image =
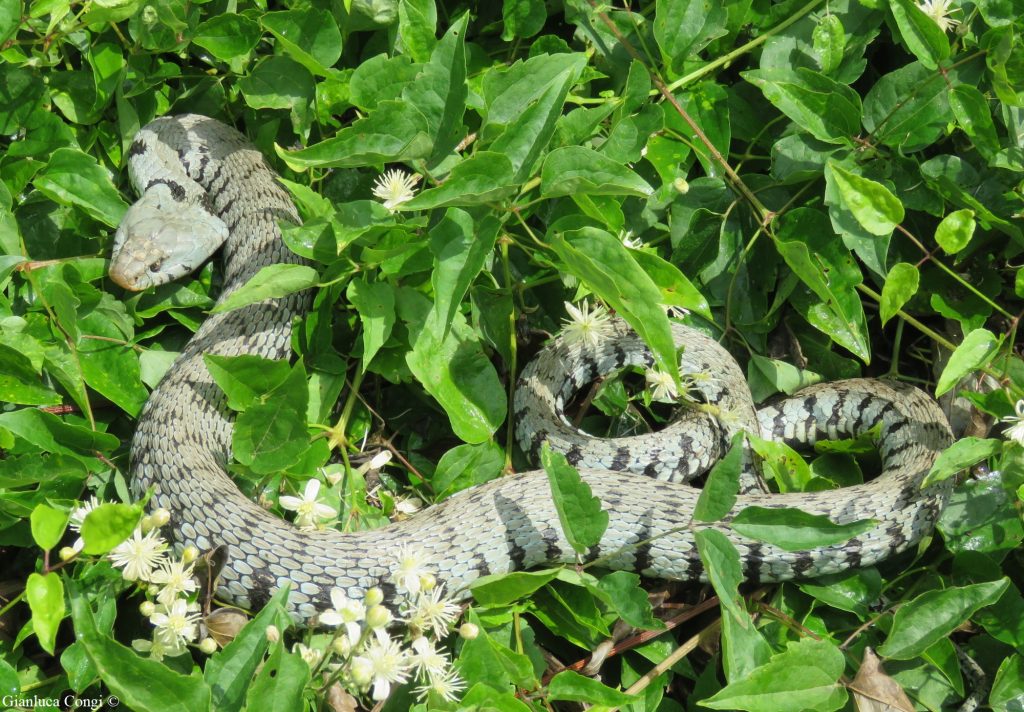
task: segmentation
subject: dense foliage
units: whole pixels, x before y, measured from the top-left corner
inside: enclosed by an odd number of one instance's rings
[[[132,197],[122,166],[135,131],[157,116],[190,111],[220,118],[247,134],[281,174],[305,221],[285,228],[287,246],[313,263],[262,273],[236,303],[318,286],[314,309],[294,330],[295,364],[226,364],[217,382],[249,397],[240,401],[233,473],[242,490],[282,515],[316,498],[308,523],[366,529],[528,463],[512,442],[510,404],[518,369],[582,302],[613,308],[641,333],[676,386],[669,319],[680,319],[719,339],[740,359],[758,401],[818,381],[866,375],[904,379],[945,398],[961,438],[931,475],[961,480],[933,538],[886,564],[819,580],[737,590],[738,568],[727,547],[701,549],[714,587],[683,589],[593,567],[521,574],[484,582],[463,619],[472,625],[445,641],[465,687],[462,706],[506,710],[572,709],[579,702],[635,710],[852,710],[857,695],[885,699],[895,709],[952,709],[969,697],[1002,711],[1024,705],[1024,602],[1020,572],[1024,483],[1024,370],[1016,340],[1024,302],[1024,194],[1024,11],[1019,0],[808,0],[647,1],[521,0],[473,4],[430,0],[313,0],[271,10],[262,2],[163,0],[0,0],[0,692],[3,707],[67,697],[98,709],[116,694],[129,709],[350,709],[384,695],[378,681],[340,664],[347,654],[331,631],[290,629],[276,599],[224,649],[204,640],[178,656],[133,651],[152,635],[157,584],[139,585],[107,556],[142,522],[147,532],[163,523],[134,503],[125,474],[133,422],[151,389],[214,301],[221,275],[216,260],[188,279],[139,294],[123,293],[104,276],[114,230]],[[583,424],[592,432],[627,433],[665,417],[634,373],[604,381]],[[774,486],[787,489],[835,487],[871,474],[871,458],[856,444],[786,460]],[[459,708],[437,691],[416,695],[410,678],[391,687],[383,709]],[[552,460],[567,493],[574,496],[573,473]],[[92,496],[109,503],[86,513],[80,507]]]

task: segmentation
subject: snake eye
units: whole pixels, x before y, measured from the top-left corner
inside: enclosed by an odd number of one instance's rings
[[[158,272],[162,264],[162,261],[155,261],[148,266],[148,270],[153,273]]]

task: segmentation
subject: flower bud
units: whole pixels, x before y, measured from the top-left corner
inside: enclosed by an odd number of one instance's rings
[[[189,545],[184,548],[182,552],[182,562],[186,564],[190,563],[199,557],[199,550],[194,545]]]
[[[430,592],[436,585],[436,577],[430,573],[426,573],[419,576],[420,587],[423,592]]]
[[[363,657],[356,657],[350,664],[349,669],[353,682],[359,687],[365,687],[369,685],[373,678],[373,666],[370,660]]]
[[[207,655],[210,655],[217,651],[218,647],[216,641],[211,637],[206,637],[199,644],[200,651]]]
[[[364,602],[365,606],[369,608],[376,606],[382,603],[384,596],[382,589],[378,587],[372,587],[366,591]]]
[[[147,618],[152,616],[155,612],[155,604],[151,601],[146,600],[142,602],[139,607],[140,613]]]
[[[278,628],[274,625],[268,625],[265,631],[265,635],[267,639],[270,643],[276,643],[280,638],[280,632]]]
[[[62,547],[59,551],[59,558],[63,561],[68,561],[73,558],[77,555],[77,551],[73,547],[68,546]]]
[[[165,508],[159,508],[152,513],[152,521],[156,527],[162,527],[169,523],[171,516],[169,511]]]
[[[343,634],[333,640],[331,644],[332,650],[340,656],[346,657],[352,652],[352,644],[347,635]]]
[[[392,620],[392,614],[387,608],[381,605],[376,605],[368,609],[366,616],[366,624],[371,629],[378,629],[386,627]]]
[[[155,523],[152,515],[145,515],[142,519],[139,526],[144,534],[149,532],[155,527]]]
[[[464,623],[459,629],[459,634],[461,638],[468,640],[474,640],[479,634],[479,627],[472,623]]]

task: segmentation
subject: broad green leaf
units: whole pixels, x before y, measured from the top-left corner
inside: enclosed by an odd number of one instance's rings
[[[601,500],[593,495],[589,485],[581,479],[578,472],[567,461],[564,455],[551,450],[546,441],[541,450],[541,462],[551,487],[552,497],[565,537],[576,552],[582,555],[599,542],[608,526],[609,513],[603,509]]]
[[[739,553],[723,532],[712,528],[699,528],[694,535],[695,543],[707,577],[719,598],[721,605],[742,628],[750,625],[750,620],[737,590],[743,579]]]
[[[632,250],[628,252],[661,291],[663,305],[679,307],[696,313],[710,321],[715,321],[706,298],[679,269],[676,265],[663,259],[654,252],[645,250]]]
[[[456,165],[445,182],[437,187],[425,190],[411,200],[400,205],[399,210],[416,210],[447,206],[474,206],[501,200],[515,193],[513,165],[505,155],[488,151],[482,151]]]
[[[126,708],[137,710],[161,710],[165,712],[192,712],[210,709],[211,691],[204,681],[197,666],[188,677],[173,670],[164,663],[139,657],[135,652],[100,632],[89,602],[76,582],[69,580],[68,586],[71,610],[77,641],[83,645],[104,683]]]
[[[474,485],[481,484],[501,476],[505,462],[505,453],[501,446],[491,440],[482,443],[458,445],[445,453],[439,460],[431,481],[439,501],[452,494]]]
[[[884,644],[877,651],[880,656],[891,659],[904,660],[918,656],[936,642],[945,638],[978,610],[997,602],[1009,585],[1009,579],[1003,578],[996,581],[929,591],[902,605],[895,613],[892,626]]]
[[[722,663],[727,681],[732,682],[745,678],[755,669],[767,663],[771,657],[773,651],[759,629],[745,612],[742,622],[732,615],[721,616]]]
[[[117,438],[109,434],[91,430],[84,427],[65,422],[53,414],[32,408],[0,413],[0,426],[47,452],[81,456],[91,456],[97,451],[110,453],[119,445]]]
[[[800,369],[784,361],[768,358],[754,354],[748,363],[747,372],[747,377],[754,401],[758,403],[779,392],[791,395],[800,390],[823,380],[821,376],[811,371]]]
[[[862,520],[844,524],[836,524],[825,515],[813,515],[794,508],[765,508],[750,506],[740,511],[730,524],[733,529],[744,536],[769,543],[789,551],[797,551],[829,546],[845,542],[855,536],[871,529],[877,524],[874,520]]]
[[[269,393],[280,385],[288,378],[291,368],[286,360],[272,360],[253,355],[223,356],[212,354],[204,354],[203,358],[208,370],[216,383],[227,396],[229,408],[236,411],[243,411],[259,398]]]
[[[830,159],[826,165],[826,180],[834,182],[845,205],[852,213],[859,224],[866,230],[874,235],[887,236],[904,218],[904,209],[902,203],[886,187],[879,183],[846,170],[835,161]]]
[[[391,334],[396,319],[394,289],[390,284],[382,282],[368,282],[364,279],[352,280],[347,287],[346,296],[359,313],[362,330],[362,363],[365,370],[381,347],[386,343]]]
[[[827,13],[820,18],[814,28],[812,35],[813,46],[821,71],[825,74],[830,74],[838,68],[842,61],[846,43],[846,37],[844,28],[838,15],[831,13]]]
[[[268,646],[266,631],[272,623],[282,632],[290,626],[291,622],[283,607],[288,593],[285,587],[276,592],[271,600],[252,620],[247,623],[233,640],[207,660],[204,670],[204,679],[211,689],[214,709],[230,712],[240,709],[257,669],[262,662]]]
[[[211,313],[219,313],[226,312],[267,299],[282,297],[311,288],[319,282],[319,275],[313,267],[297,264],[272,264],[264,267],[246,283],[220,300]]]
[[[930,69],[937,69],[939,62],[949,56],[950,46],[945,33],[938,25],[934,19],[921,10],[919,6],[909,0],[892,0],[889,5],[901,35],[908,48],[924,66]]]
[[[966,247],[974,233],[976,225],[973,211],[969,209],[962,209],[950,213],[944,217],[936,229],[935,240],[947,253],[954,254]]]
[[[659,630],[664,628],[664,622],[654,617],[649,597],[646,590],[641,587],[640,578],[637,574],[625,571],[616,571],[602,577],[598,584],[599,590],[607,596],[612,607],[621,619],[633,627],[651,630]]]
[[[65,614],[64,587],[59,573],[51,572],[46,574],[30,573],[25,585],[25,593],[32,615],[32,626],[42,648],[52,656],[55,651],[56,636],[59,625]]]
[[[371,112],[379,103],[400,98],[403,90],[422,71],[422,66],[413,64],[407,56],[401,55],[390,57],[385,54],[380,54],[364,61],[355,68],[350,80],[350,100],[354,105]]]
[[[851,88],[810,69],[799,67],[794,70],[749,70],[741,73],[745,79],[761,89],[767,99],[800,127],[819,140],[831,143],[850,144],[860,130],[861,114],[861,97]]]
[[[436,38],[437,12],[434,0],[401,0],[398,8],[399,14],[399,34],[406,53],[416,62],[427,62],[437,42]]]
[[[980,154],[990,160],[1001,148],[998,136],[993,121],[989,102],[976,86],[965,84],[957,84],[949,93],[949,103],[958,125],[972,139]]]
[[[540,571],[524,572],[516,572],[484,576],[477,579],[470,586],[474,599],[482,606],[491,607],[504,606],[528,596],[554,579],[558,573],[558,569],[549,569]]]
[[[504,28],[502,34],[502,40],[507,41],[517,38],[527,38],[536,34],[542,29],[547,18],[547,12],[544,0],[503,0],[503,16]]]
[[[17,670],[9,664],[6,660],[0,659],[0,695],[12,697],[19,694],[21,687]]]
[[[886,277],[881,293],[880,308],[880,317],[883,325],[899,312],[903,307],[917,292],[919,287],[920,275],[916,266],[908,263],[901,262],[893,265]]]
[[[904,152],[917,151],[930,145],[946,132],[948,123],[954,119],[948,100],[948,87],[939,73],[928,69],[918,62],[913,62],[882,76],[868,91],[864,100],[864,126],[873,137],[885,145],[897,148]]]
[[[41,368],[36,366],[28,356],[16,349],[4,344],[0,344],[0,401],[24,405],[55,405],[61,402],[60,395],[40,383]]]
[[[31,114],[39,107],[48,88],[41,73],[33,71],[26,67],[18,67],[6,61],[0,67],[0,94],[7,98],[4,102],[0,103],[0,135],[11,136],[22,128]],[[19,24],[21,13],[19,8]]]
[[[606,686],[599,681],[582,675],[572,670],[564,670],[552,678],[547,687],[549,699],[582,702],[598,705],[615,706],[626,705],[639,700],[638,696],[630,695]]]
[[[284,640],[280,639],[275,643],[272,651],[249,685],[246,696],[247,709],[294,710],[303,709],[303,694],[306,684],[310,681],[311,673],[309,666],[298,653],[287,651]]]
[[[544,160],[541,175],[541,194],[547,197],[576,194],[613,195],[647,197],[653,192],[653,188],[637,174],[622,164],[591,149],[580,146],[567,146],[553,150]]]
[[[333,14],[327,10],[314,7],[305,7],[296,9],[264,13],[260,19],[263,26],[276,38],[278,45],[293,59],[315,74],[324,77],[342,54],[342,37]]]
[[[56,546],[59,542],[66,528],[69,518],[69,512],[57,509],[44,504],[37,504],[30,516],[30,522],[33,539],[42,550],[49,550]]]
[[[78,360],[86,383],[132,416],[137,416],[148,397],[148,392],[140,383],[139,357],[130,343],[126,343],[125,328],[118,324],[128,318],[122,305],[105,296],[95,308],[80,311],[78,325],[83,333],[97,338],[83,339],[78,347]]]
[[[486,120],[482,129],[485,135],[501,130],[519,117],[548,90],[551,84],[567,70],[580,65],[580,54],[570,53],[547,54],[543,53],[523,61],[517,61],[507,67],[499,67],[487,72],[483,78],[482,93],[486,109]]]
[[[82,208],[88,215],[110,227],[116,227],[128,206],[114,186],[109,173],[98,164],[95,158],[77,149],[62,147],[54,151],[46,165],[33,180],[33,185],[41,192],[59,205],[73,205]]]
[[[801,590],[820,601],[835,608],[856,614],[862,620],[866,620],[870,614],[870,607],[877,601],[882,589],[883,582],[877,569],[872,568],[853,569],[837,574],[823,576],[798,584]]]
[[[776,480],[782,492],[803,491],[811,478],[810,468],[802,456],[791,447],[780,440],[766,440],[752,434],[748,434],[748,438],[753,449],[762,459],[762,466],[766,477]]]
[[[712,40],[726,32],[725,27],[727,16],[726,8],[720,3],[706,3],[699,0],[658,0],[653,27],[655,38],[670,66],[677,70],[683,66],[683,62],[700,50]]]
[[[938,397],[955,387],[960,380],[977,369],[985,366],[998,349],[999,341],[992,333],[980,327],[967,334],[962,342],[954,351],[938,379],[935,395]]]
[[[503,691],[515,684],[530,690],[537,684],[533,671],[533,665],[527,656],[515,652],[495,640],[489,635],[474,611],[470,609],[468,620],[481,628],[476,638],[464,641],[458,659],[459,674],[471,686],[477,683],[483,683],[495,689]]]
[[[260,60],[249,75],[238,80],[238,87],[244,96],[246,104],[254,109],[288,109],[292,118],[292,123],[296,131],[304,136],[307,131],[310,119],[311,104],[316,92],[314,78],[308,69],[287,56],[269,56]]]
[[[718,521],[733,508],[739,489],[739,483],[743,462],[745,435],[742,431],[734,434],[728,452],[712,468],[702,489],[693,513],[693,519],[697,521],[710,522]]]
[[[939,455],[922,484],[923,487],[943,481],[955,475],[961,471],[1001,452],[1003,445],[1002,441],[993,438],[985,439],[969,436],[960,439]]]
[[[988,703],[995,712],[1009,712],[1020,709],[1024,706],[1024,657],[1016,653],[1010,656],[1003,661],[996,672],[988,699]]]
[[[659,370],[677,377],[678,367],[675,344],[668,318],[660,305],[663,298],[661,291],[636,261],[631,252],[617,239],[605,231],[584,227],[553,238],[551,245],[560,258],[566,270],[578,278],[621,315],[652,349]]]
[[[309,448],[306,420],[309,393],[306,384],[306,371],[300,360],[281,384],[251,405],[236,420],[232,442],[234,454],[237,460],[259,474],[268,474],[280,471],[294,465]]]
[[[775,655],[765,664],[752,671],[744,678],[731,683],[699,704],[715,709],[744,710],[751,712],[777,712],[781,710],[818,710],[825,712],[838,709],[847,702],[847,693],[839,679],[845,667],[845,661],[842,653],[832,642],[805,637],[796,642],[789,642],[785,651]]]
[[[226,61],[247,54],[255,47],[262,34],[258,23],[245,15],[235,14],[214,14],[196,28],[192,42],[208,50],[218,59]]]
[[[90,555],[99,555],[107,553],[131,536],[143,514],[141,506],[116,503],[104,503],[91,510],[84,518],[80,533],[84,543],[83,552]]]

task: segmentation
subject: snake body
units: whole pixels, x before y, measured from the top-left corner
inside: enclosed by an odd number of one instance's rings
[[[666,579],[694,581],[706,578],[695,544],[695,531],[717,528],[737,547],[748,580],[773,581],[832,573],[874,563],[913,545],[931,530],[949,492],[946,484],[921,489],[922,480],[952,435],[935,401],[912,387],[885,381],[859,379],[819,385],[756,411],[739,366],[718,343],[695,330],[674,324],[675,339],[684,348],[681,371],[714,375],[700,382],[701,397],[729,416],[721,419],[692,409],[664,431],[636,438],[596,439],[581,432],[564,416],[565,401],[594,378],[625,366],[652,364],[651,354],[623,322],[614,323],[614,336],[591,348],[556,338],[519,376],[514,404],[517,438],[525,451],[535,454],[545,440],[575,464],[611,517],[606,533],[584,558],[602,557],[606,566]],[[543,470],[509,475],[462,492],[408,519],[369,532],[302,531],[245,498],[228,476],[232,424],[225,397],[207,371],[202,354],[255,355],[271,359],[288,358],[292,320],[309,309],[309,295],[294,294],[207,317],[151,395],[139,419],[131,450],[131,474],[137,492],[154,487],[153,505],[169,509],[175,542],[205,550],[225,544],[229,552],[218,595],[244,607],[261,606],[278,587],[291,586],[289,605],[296,618],[308,620],[330,604],[329,591],[336,586],[355,599],[372,586],[388,587],[389,572],[401,546],[415,546],[451,592],[462,593],[477,577],[577,559],[562,530]],[[302,261],[283,246],[277,220],[299,221],[294,205],[258,151],[233,129],[206,117],[186,115],[156,119],[139,132],[127,153],[130,178],[141,197],[128,211],[116,235],[110,275],[120,284],[133,290],[157,284],[192,270],[225,239],[223,300],[267,264]],[[748,473],[732,511],[717,523],[696,523],[692,514],[701,491],[684,483],[705,471],[722,455],[733,433],[741,429],[796,445],[861,433],[879,424],[882,473],[868,483],[837,490],[781,495],[755,491],[755,473]],[[798,508],[842,523],[874,518],[873,528],[843,543],[793,552],[738,535],[728,522],[748,506]]]

